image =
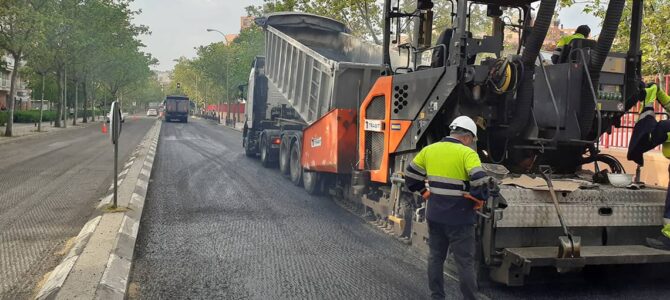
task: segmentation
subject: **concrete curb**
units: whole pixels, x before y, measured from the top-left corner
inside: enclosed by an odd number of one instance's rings
[[[83,251],[93,233],[96,229],[102,217],[99,216],[92,219],[86,223],[78,235],[75,239],[74,245],[62,262],[53,270],[36,298],[39,299],[54,299],[56,295],[60,290],[78,258]]]
[[[136,181],[125,183],[135,185],[129,199],[124,199],[128,209],[124,212],[120,223],[112,228],[118,226],[111,249],[105,251],[108,255],[102,276],[94,273],[89,277],[99,279],[96,286],[88,286],[81,288],[91,290],[89,298],[102,299],[124,299],[127,291],[128,280],[130,273],[136,240],[151,172],[152,170],[162,123],[158,121],[147,134],[144,140],[133,153],[121,172],[116,176],[120,186],[124,182],[129,173],[132,166],[142,164]],[[90,248],[101,247],[94,243],[88,244],[92,237],[102,231],[111,229],[98,226],[105,217],[112,217],[115,213],[108,213],[96,217],[86,223],[75,240],[73,247],[65,258],[51,273],[43,286],[36,296],[36,299],[51,299],[68,298],[68,296],[59,295],[67,285],[68,279],[75,271],[82,272],[81,270],[75,270],[79,259],[86,252],[94,252]],[[103,198],[98,207],[101,207],[110,202],[113,194]],[[149,148],[143,156],[140,150],[145,147]],[[82,295],[87,294],[82,290]],[[120,203],[125,202],[119,199]]]
[[[125,299],[134,253],[135,246],[147,191],[158,143],[158,138],[160,131],[160,126],[153,138],[139,174],[129,204],[129,210],[125,212],[122,223],[118,231],[114,248],[110,256],[96,292],[96,299]]]

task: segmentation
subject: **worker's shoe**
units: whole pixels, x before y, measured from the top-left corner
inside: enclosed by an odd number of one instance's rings
[[[647,238],[646,240],[647,244],[649,247],[657,249],[670,251],[670,238],[667,237],[663,235],[655,239],[653,238]]]

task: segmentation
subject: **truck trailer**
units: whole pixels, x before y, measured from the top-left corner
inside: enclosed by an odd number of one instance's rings
[[[168,122],[175,121],[186,123],[188,122],[188,118],[191,106],[191,103],[188,97],[184,96],[167,96],[164,102],[165,111],[164,112],[164,120]]]
[[[265,32],[265,56],[256,58],[250,77],[249,93],[252,121],[247,120],[243,143],[249,156],[260,155],[265,167],[272,167],[276,161],[282,174],[311,194],[326,193],[363,209],[367,218],[422,252],[427,250],[427,227],[424,200],[418,195],[410,193],[404,185],[404,169],[423,146],[439,141],[449,133],[448,125],[456,116],[467,115],[477,122],[480,133],[477,148],[485,169],[501,191],[481,208],[477,225],[477,247],[481,274],[508,285],[522,285],[532,267],[551,266],[560,272],[577,271],[588,265],[640,264],[670,262],[670,252],[646,247],[644,238],[659,236],[666,193],[661,189],[616,187],[606,182],[606,173],[624,173],[621,164],[613,157],[599,152],[599,136],[620,124],[621,117],[637,104],[641,87],[640,36],[642,12],[641,1],[610,0],[599,40],[576,40],[567,47],[557,64],[546,64],[540,52],[556,7],[556,0],[497,0],[479,1],[455,0],[451,27],[436,29],[442,32],[438,41],[432,44],[433,1],[417,1],[413,11],[402,11],[399,1],[384,1],[384,44],[376,46],[352,36],[344,24],[328,18],[302,13],[271,14],[256,20]],[[627,53],[610,52],[625,3],[632,3],[630,47]],[[484,5],[492,31],[476,38],[469,29],[472,6]],[[503,49],[504,34],[510,31],[518,33],[520,44],[510,52]],[[267,96],[271,89],[282,95],[282,101],[268,105]],[[412,40],[402,44],[402,29],[413,28]],[[531,22],[532,3],[540,3]],[[594,164],[595,172],[584,172],[585,166]],[[556,184],[558,192],[547,189]]]

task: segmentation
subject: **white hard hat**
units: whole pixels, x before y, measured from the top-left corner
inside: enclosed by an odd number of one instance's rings
[[[477,137],[477,126],[475,122],[469,117],[465,116],[459,116],[453,120],[449,127],[452,130],[459,128],[466,130],[473,134],[474,137]]]

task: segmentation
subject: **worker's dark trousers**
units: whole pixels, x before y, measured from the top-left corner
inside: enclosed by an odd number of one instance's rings
[[[665,207],[664,212],[664,219],[670,219],[670,183],[669,183],[667,192],[666,197]],[[670,165],[668,171],[670,175]]]
[[[464,225],[452,226],[430,221],[428,221],[429,233],[429,246],[430,250],[428,262],[428,271],[429,287],[431,291],[431,297],[434,299],[445,299],[443,269],[448,250],[454,255],[454,259],[457,267],[460,284],[460,289],[465,299],[475,299],[475,294],[477,290],[477,285],[475,271],[475,234],[474,225]]]

